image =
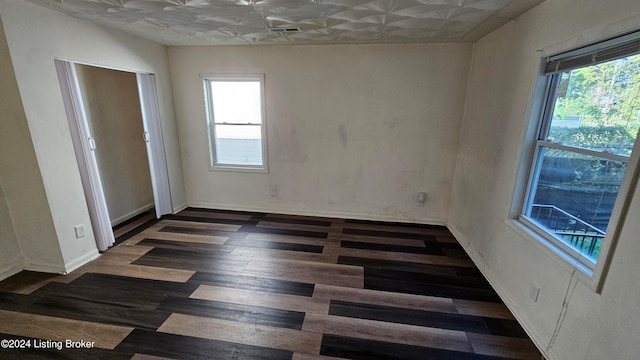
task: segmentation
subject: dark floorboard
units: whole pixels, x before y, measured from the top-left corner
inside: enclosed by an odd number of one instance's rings
[[[225,359],[286,360],[291,359],[292,353],[288,351],[214,340],[140,330],[136,329],[114,350],[127,353],[136,352],[162,357],[190,360],[217,359]]]
[[[292,311],[253,306],[241,305],[223,302],[184,298],[175,298],[169,297],[158,308],[158,310],[174,313],[179,313],[197,316],[209,317],[227,320],[278,327],[301,330],[305,313]]]
[[[275,293],[294,295],[310,297],[313,293],[314,288],[314,284],[303,283],[290,281],[255,277],[238,275],[230,275],[201,272],[196,272],[190,280],[191,282],[200,284],[211,285],[256,291],[260,292]]]
[[[324,335],[320,354],[324,355],[351,359],[356,360],[466,360],[498,360],[503,358],[470,353],[444,350],[418,346],[378,341],[344,337],[328,335]]]

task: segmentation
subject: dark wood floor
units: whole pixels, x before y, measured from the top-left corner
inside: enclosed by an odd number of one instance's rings
[[[66,276],[24,272],[0,283],[0,339],[31,340],[31,349],[0,349],[1,359],[297,359],[541,359],[541,355],[448,230],[443,227],[198,209],[190,209],[157,222],[145,216],[116,230],[119,243],[95,261]],[[67,349],[65,340],[95,342],[92,349]],[[54,348],[40,340],[65,341],[62,351]]]

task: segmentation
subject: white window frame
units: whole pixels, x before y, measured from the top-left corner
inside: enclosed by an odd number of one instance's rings
[[[265,94],[264,74],[200,74],[204,90],[206,115],[209,144],[209,170],[214,171],[256,172],[257,173],[268,173],[267,148],[267,134]],[[216,147],[216,138],[215,123],[211,93],[211,81],[229,81],[233,82],[254,81],[258,81],[260,85],[261,119],[260,129],[261,137],[262,165],[229,164],[217,162]],[[227,124],[242,126],[247,124]]]
[[[582,280],[597,292],[601,292],[614,250],[624,223],[628,209],[640,176],[640,136],[636,137],[632,153],[630,157],[595,151],[578,147],[555,143],[545,140],[542,132],[548,131],[553,111],[552,106],[555,102],[558,74],[545,74],[545,67],[549,60],[593,52],[605,47],[609,44],[640,37],[639,31],[588,45],[556,53],[557,55],[542,58],[534,98],[531,119],[536,125],[534,129],[530,129],[523,160],[527,165],[520,170],[526,172],[523,187],[517,185],[515,197],[517,209],[514,218],[518,227],[537,242],[540,243],[562,262],[578,270],[578,278]],[[525,216],[532,192],[536,186],[535,182],[541,163],[539,151],[541,147],[551,148],[613,160],[627,162],[627,168],[619,189],[602,245],[596,263],[586,258],[573,248],[557,238],[553,234]]]

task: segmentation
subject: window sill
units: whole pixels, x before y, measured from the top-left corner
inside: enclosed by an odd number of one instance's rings
[[[509,227],[525,239],[531,243],[543,253],[548,256],[573,276],[594,291],[597,291],[598,280],[594,275],[594,271],[577,261],[570,255],[523,222],[517,219],[507,219],[505,222]]]
[[[248,173],[260,173],[265,174],[269,172],[266,166],[262,167],[239,166],[227,165],[209,165],[209,171],[237,172]]]

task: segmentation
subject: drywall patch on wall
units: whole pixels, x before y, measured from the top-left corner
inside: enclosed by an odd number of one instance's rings
[[[396,117],[394,116],[393,118],[389,119],[383,121],[383,123],[389,130],[393,130],[397,127],[402,125],[402,121]]]
[[[279,162],[304,163],[308,158],[305,148],[302,145],[296,129],[295,123],[276,121],[275,124],[272,124],[271,128],[275,130],[272,137],[273,141],[269,143],[269,148],[272,150],[268,153],[269,159],[274,159]]]
[[[348,147],[348,137],[346,127],[344,124],[340,124],[338,128],[338,133],[340,141],[343,147]]]

